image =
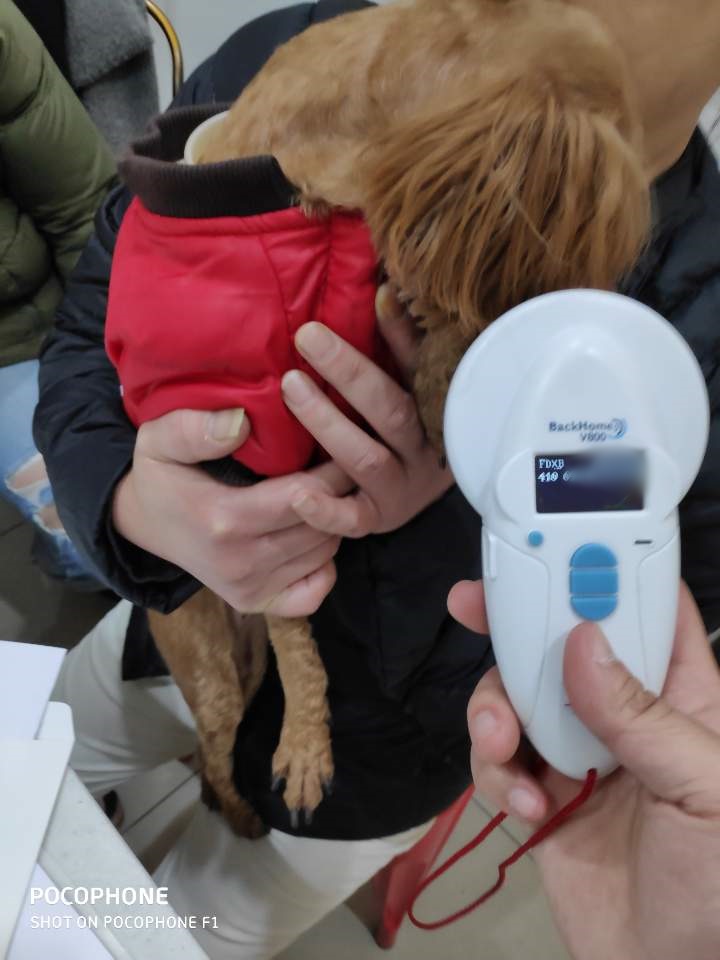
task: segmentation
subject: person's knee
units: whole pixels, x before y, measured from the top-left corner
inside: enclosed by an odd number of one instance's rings
[[[15,470],[8,478],[6,482],[9,489],[14,493],[21,496],[30,489],[34,489],[39,484],[46,484],[48,480],[45,464],[41,455],[37,453]]]
[[[15,499],[23,514],[32,519],[42,530],[57,535],[65,532],[56,508],[51,498],[50,484],[44,460],[39,453],[35,453],[5,478],[5,485]]]
[[[65,530],[54,501],[48,499],[50,495],[50,484],[44,460],[40,453],[35,453],[8,476],[5,481],[8,490],[16,497],[23,501],[31,518],[44,532],[55,535],[65,535]]]
[[[49,504],[39,509],[35,516],[35,520],[40,527],[47,532],[54,533],[64,533],[64,528],[59,516],[57,509],[54,504]]]

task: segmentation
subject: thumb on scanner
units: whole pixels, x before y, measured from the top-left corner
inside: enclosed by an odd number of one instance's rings
[[[572,631],[566,644],[564,666],[564,683],[573,708],[580,719],[608,748],[622,765],[658,798],[679,806],[688,814],[704,817],[720,816],[720,736],[697,720],[677,710],[664,697],[657,697],[648,691],[615,656],[601,629],[594,623],[582,623]],[[681,618],[683,629],[691,633],[683,638],[684,647],[705,645],[698,662],[707,663],[708,639],[696,609],[691,616],[685,609]],[[681,604],[693,603],[684,590],[681,594]]]

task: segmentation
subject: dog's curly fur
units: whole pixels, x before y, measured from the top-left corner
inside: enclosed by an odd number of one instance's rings
[[[640,132],[625,64],[598,20],[562,0],[413,0],[353,13],[313,27],[278,50],[207,139],[199,162],[208,163],[257,154],[273,154],[297,191],[297,200],[311,217],[335,208],[362,210],[371,230],[379,260],[424,332],[413,389],[430,442],[441,451],[443,402],[453,371],[469,343],[498,315],[534,294],[576,286],[612,288],[638,258],[649,227],[649,191],[641,160]],[[203,591],[170,617],[152,616],[154,636],[196,717],[207,777],[226,816],[241,834],[258,835],[263,826],[233,788],[231,758],[237,724],[261,677],[264,659],[257,617],[239,621],[219,598]],[[286,700],[284,726],[272,769],[286,780],[285,800],[292,810],[314,810],[332,773],[325,675],[307,621],[267,617],[267,626],[277,657]],[[256,652],[238,659],[232,645],[243,644]]]

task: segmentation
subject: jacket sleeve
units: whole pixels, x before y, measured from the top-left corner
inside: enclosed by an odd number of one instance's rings
[[[124,413],[117,375],[106,354],[104,344],[104,328],[111,263],[117,231],[131,197],[123,187],[113,191],[96,217],[96,231],[80,258],[56,317],[55,327],[42,348],[39,381],[40,398],[34,417],[34,440],[45,459],[58,510],[68,534],[100,578],[122,596],[138,604],[167,611],[185,600],[198,586],[185,572],[124,540],[113,528],[110,519],[112,497],[116,484],[131,467],[136,431]]]
[[[698,604],[708,631],[712,632],[720,628],[720,347],[716,338],[705,339],[705,350],[695,350],[706,378],[711,414],[708,444],[704,460],[695,482],[679,508],[682,536],[682,573]],[[720,276],[702,285],[700,292],[683,317],[681,327],[692,344],[698,341],[692,336],[696,330],[713,328],[720,309]]]
[[[37,35],[16,7],[8,0],[0,0],[0,118],[3,124],[2,159],[4,189],[31,219],[47,241],[59,276],[66,281],[91,232],[94,214],[115,177],[115,165],[109,149]]]
[[[705,379],[710,406],[710,429],[705,457],[694,483],[679,508],[682,550],[682,574],[694,596],[709,632],[720,629],[720,339],[718,335],[718,317],[720,313],[720,261],[717,243],[712,242],[720,230],[720,176],[716,159],[700,131],[696,130],[684,155],[661,181],[658,208],[662,218],[668,224],[667,239],[656,243],[657,263],[649,280],[649,298],[643,298],[668,319],[683,336],[695,354]]]

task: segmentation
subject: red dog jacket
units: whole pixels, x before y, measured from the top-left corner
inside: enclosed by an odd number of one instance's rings
[[[333,401],[348,413],[347,406],[304,361],[294,347],[294,334],[302,324],[314,320],[325,324],[366,355],[389,366],[376,330],[374,302],[377,284],[377,260],[367,227],[359,214],[334,213],[326,219],[308,219],[292,202],[293,189],[271,156],[195,167],[175,163],[191,130],[218,107],[177,110],[160,118],[152,134],[135,145],[133,153],[121,166],[125,180],[136,195],[123,219],[113,259],[106,327],[106,351],[118,371],[126,413],[136,426],[179,408],[210,410],[245,408],[253,428],[249,439],[233,456],[257,474],[273,477],[304,468],[317,452],[315,441],[288,410],[281,397],[280,380],[289,369],[302,369],[324,388]]]

